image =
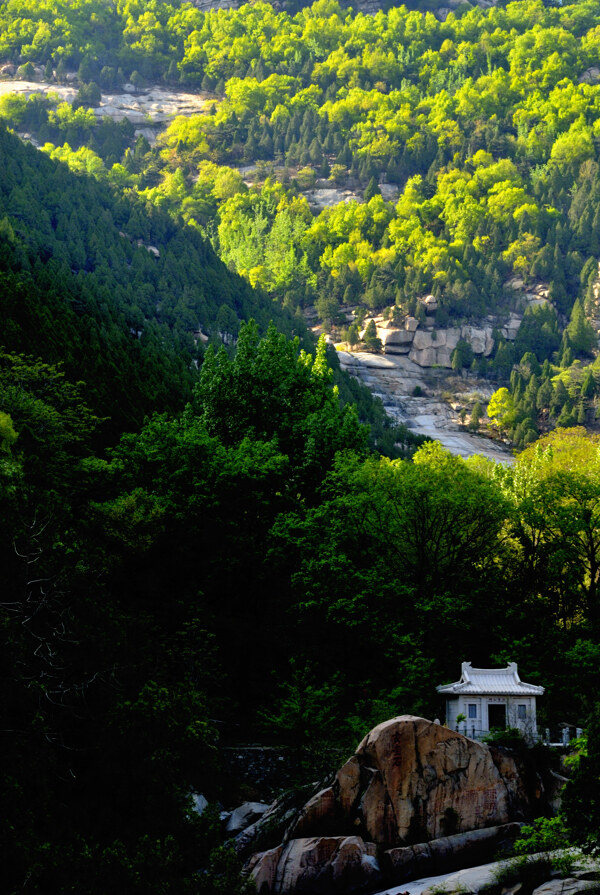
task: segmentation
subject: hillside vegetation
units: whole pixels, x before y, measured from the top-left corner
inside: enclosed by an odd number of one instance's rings
[[[271,328],[262,340],[252,324],[243,326],[235,359],[209,348],[190,402],[182,414],[153,416],[139,431],[125,434],[106,458],[92,452],[95,419],[77,387],[52,366],[2,353],[0,373],[0,504],[4,584],[2,613],[5,776],[3,783],[3,840],[11,849],[3,867],[7,891],[17,891],[27,877],[41,891],[213,892],[238,890],[236,862],[221,847],[218,823],[210,811],[199,820],[190,808],[190,790],[216,801],[229,791],[220,763],[219,741],[264,738],[297,750],[298,779],[313,779],[375,723],[404,711],[434,717],[439,711],[433,684],[456,677],[457,661],[467,654],[476,665],[517,660],[530,679],[548,688],[540,709],[542,725],[562,718],[581,725],[594,705],[599,652],[600,484],[598,443],[582,430],[562,430],[521,454],[514,469],[453,457],[433,443],[420,449],[412,462],[368,455],[365,431],[350,408],[342,409],[333,391],[322,341],[314,358]]]
[[[323,0],[292,15],[260,3],[237,10],[202,12],[187,4],[120,4],[114,8],[92,1],[71,5],[55,20],[44,4],[20,5],[18,20],[5,3],[0,29],[6,56],[43,65],[51,78],[76,68],[80,79],[80,100],[71,107],[48,98],[4,98],[0,113],[14,127],[29,130],[53,156],[141,198],[147,209],[158,208],[210,238],[220,258],[293,315],[313,307],[326,328],[337,325],[355,343],[364,314],[379,311],[401,324],[405,315],[424,314],[418,299],[430,292],[437,298],[437,327],[523,310],[521,295],[505,287],[511,276],[547,286],[545,305],[528,308],[516,343],[507,341],[497,329],[492,357],[467,358],[477,372],[507,385],[513,365],[532,353],[543,371],[511,381],[512,406],[502,429],[521,447],[554,425],[594,424],[598,375],[594,366],[582,376],[572,361],[590,362],[597,350],[598,179],[599,45],[600,15],[595,4],[584,0],[559,7],[529,0],[487,10],[463,7],[443,20],[402,7],[368,17],[342,8],[333,0]],[[214,104],[207,114],[175,119],[154,148],[119,125],[98,119],[85,106],[129,78],[139,85],[152,80],[214,92]],[[328,190],[333,206],[317,212],[309,192],[316,184]],[[165,311],[180,323],[190,317],[185,301],[174,309],[165,297]],[[218,327],[227,330],[227,302]],[[93,31],[84,23],[96,15]]]
[[[0,128],[0,527],[3,742],[2,883],[9,893],[241,893],[247,888],[234,855],[222,843],[217,804],[239,798],[223,768],[222,744],[261,741],[285,745],[296,760],[297,783],[313,780],[375,724],[396,714],[440,715],[434,684],[455,679],[462,659],[482,666],[517,661],[525,679],[545,686],[539,721],[581,726],[595,713],[567,821],[575,840],[598,848],[595,794],[598,758],[597,670],[600,659],[600,437],[583,428],[594,426],[598,370],[595,313],[600,236],[599,99],[600,10],[589,0],[556,7],[529,0],[486,11],[462,7],[444,21],[401,7],[369,18],[323,0],[294,14],[263,4],[207,13],[181,3],[10,0],[0,5],[0,55],[53,80],[77,70],[80,94],[72,106],[50,97],[3,97],[0,112],[6,125],[44,145],[44,153]],[[382,407],[339,376],[335,355],[305,332],[305,315],[317,314],[327,328],[380,309],[399,321],[421,311],[424,292],[437,297],[436,326],[524,309],[507,279],[547,284],[548,300],[526,310],[514,341],[495,333],[494,353],[473,363],[500,386],[487,408],[489,417],[524,448],[513,467],[453,456],[435,443],[422,444],[411,459],[390,458],[414,450],[419,439],[388,426]],[[91,110],[100,92],[155,79],[213,93],[214,110],[172,122],[153,147],[128,125],[99,120]],[[359,196],[315,215],[306,196],[319,176]],[[200,818],[191,807],[194,791],[213,804]],[[391,182],[399,191],[394,202],[379,194]]]

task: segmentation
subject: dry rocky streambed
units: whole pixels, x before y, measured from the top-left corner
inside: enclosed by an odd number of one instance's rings
[[[477,454],[502,463],[513,463],[513,457],[509,449],[500,443],[479,435],[471,434],[459,424],[458,415],[447,399],[448,395],[457,396],[460,392],[466,396],[471,393],[483,403],[489,399],[495,387],[488,382],[461,377],[446,369],[436,368],[423,368],[406,356],[378,355],[365,352],[353,352],[339,351],[338,355],[343,369],[363,382],[376,396],[380,397],[389,416],[399,423],[403,423],[415,432],[426,435],[441,442],[452,453],[467,457]]]

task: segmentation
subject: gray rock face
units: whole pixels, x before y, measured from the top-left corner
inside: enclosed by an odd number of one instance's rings
[[[455,870],[466,864],[476,864],[489,861],[502,846],[510,844],[518,837],[521,827],[517,822],[454,835],[437,839],[430,842],[388,850],[383,856],[386,878],[396,884],[400,884],[411,879],[425,877]]]
[[[438,349],[432,347],[428,347],[420,349],[416,349],[413,347],[409,353],[409,358],[420,366],[423,367],[432,367],[438,364]]]
[[[579,79],[579,83],[597,84],[600,80],[600,69],[596,66],[592,66],[583,73]]]
[[[202,815],[209,803],[203,794],[192,793],[193,806],[194,810],[198,815]]]
[[[464,326],[462,329],[462,335],[464,339],[470,343],[474,353],[486,356],[490,354],[493,348],[493,340],[491,332],[487,329],[482,327]]]
[[[529,866],[527,873],[527,883],[518,881],[508,888],[498,882],[498,877],[510,869],[510,860],[490,863],[457,872],[443,880],[443,888],[447,895],[484,895],[521,895],[526,892],[535,895],[575,895],[580,892],[587,892],[598,887],[599,868],[596,863],[584,870],[574,870],[570,878],[558,878],[552,869],[547,853],[530,855],[527,859]],[[422,890],[422,895],[436,895],[440,890],[433,887]]]
[[[483,891],[490,892],[499,892],[500,888],[496,883],[497,872],[503,868],[503,862],[493,862],[488,864],[460,871],[444,880],[444,888],[449,893],[471,893],[475,894]],[[435,895],[435,890],[432,888],[423,890],[422,895]]]
[[[535,889],[532,895],[576,895],[587,890],[598,888],[598,882],[593,880],[586,880],[571,877],[566,879],[552,879]]]
[[[231,835],[236,835],[262,817],[268,811],[269,805],[258,802],[246,802],[234,810],[230,816],[226,826],[226,832]]]
[[[238,9],[241,4],[241,0],[192,0],[193,5],[202,11],[207,11],[215,9]]]

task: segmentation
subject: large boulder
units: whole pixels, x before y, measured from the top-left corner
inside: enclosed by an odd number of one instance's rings
[[[368,832],[368,838],[380,843],[425,841],[443,836],[452,825],[452,832],[462,832],[505,823],[524,813],[522,804],[511,804],[506,784],[494,762],[488,748],[453,731],[420,718],[403,716],[381,724],[368,734],[358,747],[357,754],[362,763],[374,767],[376,772],[363,797],[363,821]]]
[[[442,342],[441,338],[442,334],[441,332],[437,334],[439,338],[434,341],[432,332],[421,330],[414,333],[413,348],[420,351],[425,349],[434,348],[441,344],[445,344],[445,338]]]
[[[502,333],[507,340],[515,340],[523,317],[511,312],[508,320],[501,328]]]
[[[291,835],[301,837],[359,833],[366,840],[388,849],[401,845],[424,842],[451,834],[495,826],[530,817],[532,812],[531,788],[523,785],[517,760],[503,751],[490,749],[451,730],[418,717],[400,716],[377,726],[361,742],[355,755],[338,772],[332,785],[314,796],[303,809]]]
[[[422,367],[431,367],[438,364],[438,353],[437,349],[429,347],[430,348],[416,349],[413,347],[409,353],[409,359],[415,363]]]
[[[291,840],[285,845],[254,856],[249,863],[247,871],[254,880],[258,895],[294,895],[298,893],[310,893],[314,895],[344,895],[372,888],[382,879],[376,855],[376,847],[371,843],[365,843],[359,836],[341,837],[304,838]]]
[[[461,336],[470,344],[474,354],[487,356],[493,351],[494,342],[491,328],[487,327],[478,327],[466,325],[461,328]]]
[[[392,345],[410,346],[413,343],[414,333],[407,330],[396,328],[392,329],[378,330],[378,334],[382,341],[382,344],[386,347]]]

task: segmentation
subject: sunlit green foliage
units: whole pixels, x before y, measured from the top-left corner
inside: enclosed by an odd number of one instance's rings
[[[554,278],[550,295],[560,313],[569,312],[579,291],[579,274],[588,255],[598,251],[592,196],[599,190],[596,157],[600,87],[582,74],[596,62],[599,22],[597,8],[588,0],[558,7],[531,0],[485,10],[457,11],[441,22],[432,15],[400,7],[370,17],[343,10],[335,0],[321,0],[293,15],[261,2],[234,10],[200,11],[184,3],[121,3],[115,7],[84,0],[51,18],[48,4],[20,7],[17,21],[10,2],[2,10],[0,30],[7,54],[78,70],[83,82],[115,85],[134,75],[216,91],[216,99],[205,115],[176,118],[162,135],[158,151],[121,167],[124,133],[98,140],[98,127],[84,109],[42,108],[46,100],[2,99],[4,116],[22,128],[51,130],[41,140],[91,148],[105,160],[114,182],[143,190],[145,198],[208,232],[225,261],[292,309],[336,292],[345,268],[359,273],[358,298],[373,309],[435,291],[441,318],[483,315],[511,303],[500,287],[511,271],[528,280]],[[401,192],[393,203],[372,197],[367,212],[344,205],[319,213],[311,224],[305,203],[295,201],[300,168],[349,186],[362,195],[368,185],[384,178]],[[244,200],[232,169],[258,161],[283,168],[284,188],[275,201],[256,186]],[[201,171],[216,163],[224,172],[210,187]],[[391,271],[384,287],[378,278],[382,269]],[[147,171],[148,183],[134,179]],[[561,224],[568,218],[570,238]],[[90,169],[105,177],[95,162]]]

